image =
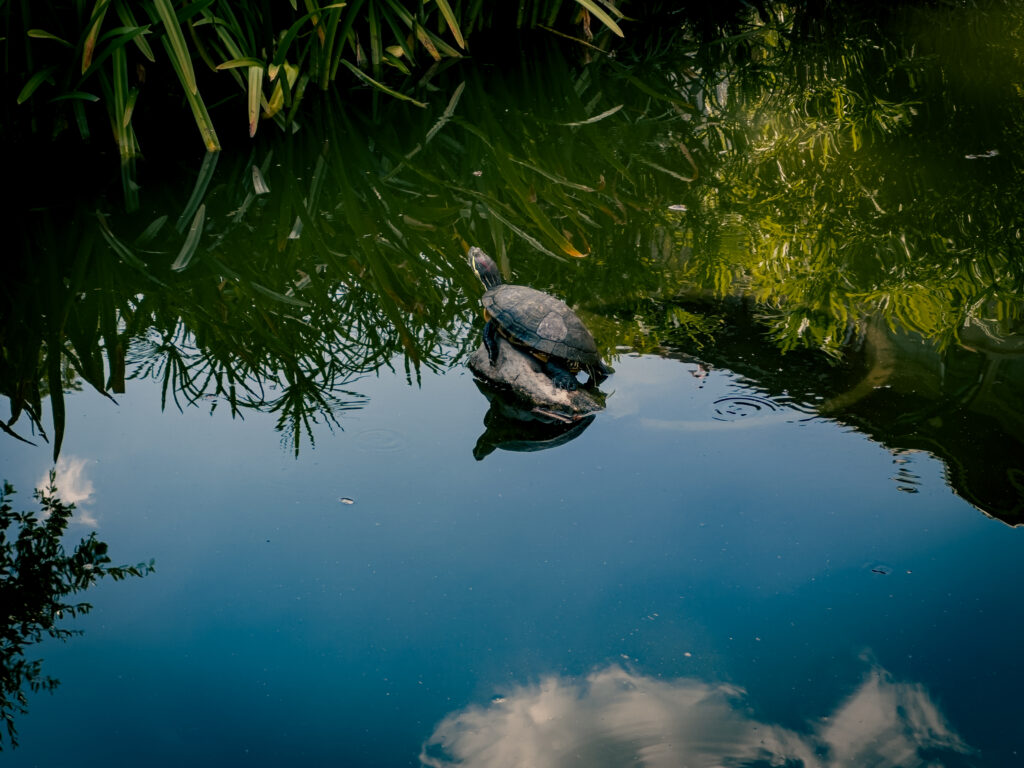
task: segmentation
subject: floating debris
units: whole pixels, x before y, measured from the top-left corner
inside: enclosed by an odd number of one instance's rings
[[[339,500],[340,503],[348,505],[351,505],[355,503],[353,498],[347,497],[340,497]]]

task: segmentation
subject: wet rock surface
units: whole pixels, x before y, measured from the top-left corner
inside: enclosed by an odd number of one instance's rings
[[[532,356],[519,350],[503,338],[498,337],[499,351],[496,364],[492,366],[488,358],[487,351],[483,344],[471,355],[468,365],[476,376],[493,386],[506,390],[525,403],[531,405],[534,412],[558,421],[575,421],[604,409],[604,395],[599,390],[583,387],[573,391],[558,389],[544,370],[540,362]]]

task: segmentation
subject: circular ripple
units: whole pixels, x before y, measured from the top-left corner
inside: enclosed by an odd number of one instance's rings
[[[784,411],[784,407],[766,398],[747,394],[740,395],[728,395],[715,400],[712,418],[716,420],[732,422],[744,419],[750,419]]]
[[[407,440],[403,434],[394,430],[382,428],[364,430],[356,435],[357,445],[363,450],[369,452],[390,453],[404,450],[407,446]]]

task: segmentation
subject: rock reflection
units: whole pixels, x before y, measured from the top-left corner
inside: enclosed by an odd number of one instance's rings
[[[954,731],[920,684],[895,682],[885,670],[874,666],[854,692],[821,721],[800,732],[754,719],[741,688],[684,678],[668,681],[641,675],[614,665],[594,671],[584,679],[550,676],[536,685],[522,686],[485,707],[472,706],[447,716],[437,727],[420,754],[422,764],[436,768],[455,765],[487,768],[638,765],[652,766],[801,765],[808,768],[861,765],[896,768],[942,764],[942,757],[957,758],[972,752]]]
[[[477,379],[476,386],[489,401],[489,408],[484,418],[485,429],[473,449],[474,459],[481,461],[497,449],[515,452],[533,452],[561,446],[579,437],[594,420],[595,414],[562,418],[541,408],[526,403]]]

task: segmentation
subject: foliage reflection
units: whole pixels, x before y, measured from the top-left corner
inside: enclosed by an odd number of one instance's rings
[[[26,653],[46,638],[65,640],[77,633],[58,625],[63,619],[89,613],[91,604],[65,602],[74,595],[88,588],[104,577],[119,581],[131,576],[140,577],[153,571],[153,561],[132,566],[111,566],[107,544],[97,539],[94,533],[79,542],[69,554],[61,542],[76,505],[62,502],[57,496],[52,473],[49,488],[35,491],[34,496],[40,507],[40,516],[27,512],[15,512],[10,502],[15,490],[5,481],[0,492],[0,603],[3,607],[3,618],[0,622],[0,715],[9,745],[16,747],[18,743],[14,717],[28,711],[27,691],[53,690],[59,684],[56,679],[43,674],[41,660],[27,658]]]
[[[455,65],[421,85],[427,110],[396,103],[374,110],[324,102],[287,142],[264,137],[248,158],[209,156],[195,176],[191,194],[151,193],[144,210],[129,216],[71,214],[37,211],[19,223],[22,256],[4,290],[2,391],[12,403],[11,433],[20,414],[41,431],[43,396],[50,393],[56,455],[64,425],[62,389],[77,376],[105,394],[119,392],[128,377],[155,376],[163,381],[164,399],[182,406],[212,399],[239,413],[250,407],[272,411],[292,449],[366,400],[357,392],[358,377],[396,365],[414,382],[422,370],[444,370],[462,361],[476,344],[476,284],[462,260],[467,244],[479,244],[496,257],[507,276],[552,291],[578,307],[607,353],[621,349],[728,361],[742,326],[745,375],[772,390],[780,363],[789,386],[825,415],[854,423],[897,448],[929,447],[953,466],[963,464],[949,435],[921,439],[938,412],[970,421],[999,418],[999,431],[978,454],[1002,456],[1000,501],[963,491],[982,508],[1016,523],[1022,510],[1021,490],[1007,461],[1024,440],[1019,397],[1024,327],[1024,274],[1020,254],[1024,66],[1016,54],[1024,32],[1024,14],[1016,4],[993,2],[977,7],[855,11],[833,16],[779,7],[736,17],[726,39],[710,40],[700,26],[666,26],[640,55],[626,45],[614,57],[587,49],[586,58],[538,43],[512,67],[479,57],[471,66]],[[974,389],[957,388],[945,362],[974,356],[983,370]],[[919,397],[915,404],[885,405],[881,385]]]

